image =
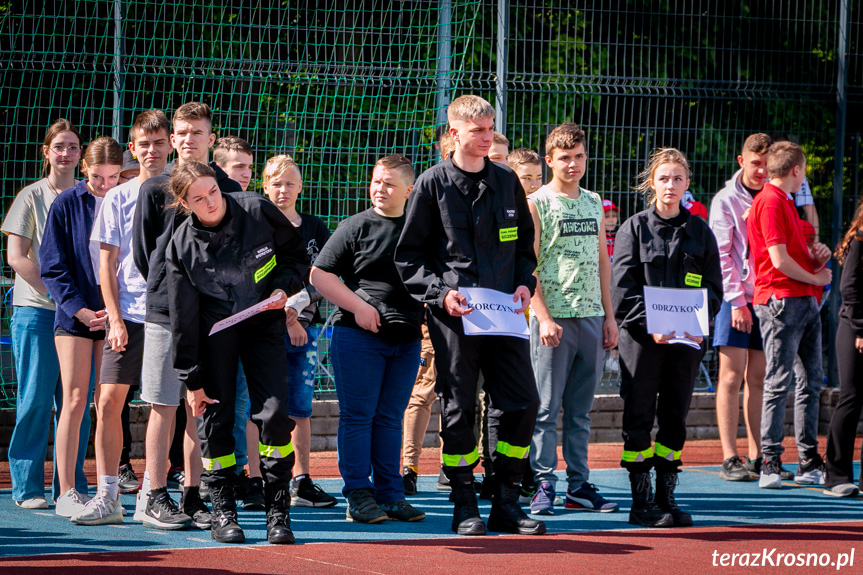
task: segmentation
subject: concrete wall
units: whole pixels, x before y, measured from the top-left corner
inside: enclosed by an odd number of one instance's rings
[[[623,401],[620,397],[611,395],[596,396],[591,414],[591,442],[621,442],[621,429]],[[323,400],[313,402],[311,447],[313,451],[336,450],[336,435],[338,424],[338,406],[336,400]],[[715,408],[715,395],[711,393],[695,393],[687,422],[689,439],[709,439],[718,437]],[[130,426],[133,439],[132,458],[144,457],[144,442],[146,423],[149,416],[149,405],[137,404],[132,407],[130,415]],[[831,415],[838,401],[838,389],[829,389],[822,392],[819,428],[819,434],[826,435]],[[0,460],[6,460],[8,448],[15,421],[15,411],[0,411]],[[426,447],[439,446],[439,404],[435,403],[424,443]],[[789,396],[786,418],[786,434],[793,435],[793,423],[792,414],[793,396]],[[746,436],[741,411],[739,437]],[[858,434],[863,433],[863,422],[858,427]],[[89,452],[93,452],[92,431]],[[91,411],[91,416],[95,422],[95,411]],[[49,445],[49,458],[52,451]],[[54,441],[52,435],[48,441]]]

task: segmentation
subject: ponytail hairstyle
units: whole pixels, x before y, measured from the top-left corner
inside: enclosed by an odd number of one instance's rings
[[[851,224],[843,239],[839,243],[834,254],[841,266],[850,248],[851,242],[855,240],[859,241],[863,241],[863,197],[858,204]]]
[[[53,139],[59,134],[65,131],[70,132],[76,136],[78,140],[79,147],[82,147],[82,139],[79,133],[69,121],[63,118],[59,118],[53,123],[49,127],[46,131],[44,139],[44,147],[42,153],[43,159],[41,171],[41,178],[45,178],[50,174],[51,168],[47,153],[44,148],[49,148]]]
[[[166,207],[175,209],[182,213],[187,214],[191,212],[181,204],[179,200],[184,200],[192,184],[198,179],[204,177],[210,177],[215,180],[217,179],[215,171],[207,164],[191,161],[176,166],[171,173],[169,184],[169,190],[170,200]]]
[[[88,166],[91,168],[100,165],[115,165],[122,168],[123,162],[123,148],[112,137],[103,136],[91,142],[84,151],[81,162],[82,173],[86,174]]]
[[[652,186],[654,173],[659,166],[668,163],[676,164],[680,166],[685,170],[688,179],[691,179],[691,173],[688,161],[683,153],[674,148],[661,148],[653,151],[644,170],[638,176],[638,183],[636,187],[636,191],[641,193],[645,196],[647,204],[649,205],[655,202],[656,194]]]

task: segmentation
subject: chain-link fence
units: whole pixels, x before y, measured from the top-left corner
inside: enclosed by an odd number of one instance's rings
[[[497,125],[513,143],[542,152],[546,133],[561,121],[578,121],[588,133],[588,170],[582,184],[616,203],[626,218],[644,206],[631,187],[651,148],[670,145],[687,152],[693,167],[692,193],[705,204],[737,168],[735,158],[745,136],[757,130],[798,140],[806,151],[823,241],[832,245],[851,214],[859,193],[860,135],[863,130],[863,66],[860,7],[845,0],[756,2],[593,0],[292,1],[278,4],[204,0],[24,2],[0,2],[0,45],[2,49],[2,215],[19,188],[38,177],[41,138],[47,125],[59,116],[69,118],[89,140],[107,134],[124,141],[135,113],[155,106],[169,113],[183,102],[198,98],[214,107],[218,135],[239,135],[252,143],[258,170],[272,153],[292,153],[303,168],[305,186],[299,209],[320,215],[331,226],[366,206],[367,181],[377,156],[403,152],[420,172],[435,160],[434,142],[444,107],[452,96],[470,92],[486,96],[498,109]],[[0,407],[14,405],[15,382],[8,336],[9,306],[4,304],[0,336]],[[318,390],[331,390],[324,337]],[[715,356],[710,352],[705,364],[707,377],[715,375]],[[12,272],[4,266],[2,288],[8,294]],[[613,389],[614,376],[608,375],[603,389]]]

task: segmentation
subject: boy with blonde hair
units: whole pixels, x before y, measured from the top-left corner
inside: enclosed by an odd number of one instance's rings
[[[288,298],[287,319],[288,342],[286,342],[289,368],[289,415],[296,425],[292,434],[292,441],[296,455],[291,484],[291,505],[318,508],[331,507],[337,503],[336,498],[328,494],[312,481],[309,471],[309,460],[311,436],[310,422],[317,364],[317,327],[321,322],[319,303],[323,298],[305,279],[306,288]],[[268,159],[263,172],[263,191],[298,231],[302,237],[312,266],[321,248],[325,245],[330,236],[330,232],[325,223],[318,217],[297,212],[296,203],[304,185],[299,167],[289,155],[278,155]]]

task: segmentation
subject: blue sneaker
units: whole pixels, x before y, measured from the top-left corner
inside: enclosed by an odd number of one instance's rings
[[[567,490],[565,508],[570,509],[578,509],[599,512],[614,512],[618,510],[618,504],[612,502],[607,500],[598,493],[598,489],[591,483],[585,482],[580,488],[574,491]]]
[[[530,513],[538,515],[554,515],[553,502],[555,498],[555,488],[549,483],[542,483],[539,486],[530,504]]]

